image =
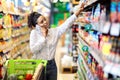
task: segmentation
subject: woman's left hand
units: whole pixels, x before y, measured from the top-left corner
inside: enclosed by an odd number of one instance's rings
[[[41,27],[41,31],[44,37],[48,36],[47,35],[48,29],[43,27]]]

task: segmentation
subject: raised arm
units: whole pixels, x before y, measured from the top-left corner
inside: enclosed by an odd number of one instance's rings
[[[71,25],[72,27],[73,22],[77,19],[78,15],[80,14],[83,9],[85,4],[83,3],[77,11],[71,16],[62,24],[58,27],[57,28],[58,32],[58,36],[61,36]]]

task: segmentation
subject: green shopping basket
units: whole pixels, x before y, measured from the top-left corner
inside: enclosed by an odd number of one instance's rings
[[[39,64],[43,64],[46,68],[47,62],[47,60],[42,60],[28,59],[21,59],[19,60],[8,60],[6,63],[7,71],[8,75],[13,74],[20,75],[24,75],[29,72],[29,73],[33,74],[35,70],[35,69],[38,65]]]

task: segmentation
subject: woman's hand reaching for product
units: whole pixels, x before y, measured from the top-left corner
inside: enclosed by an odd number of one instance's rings
[[[80,6],[80,7],[75,13],[76,16],[78,17],[78,16],[83,10],[86,3],[82,3]]]

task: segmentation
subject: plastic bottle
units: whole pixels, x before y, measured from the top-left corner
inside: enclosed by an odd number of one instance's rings
[[[2,69],[3,65],[0,63],[0,79],[2,79],[3,78],[2,73]]]

